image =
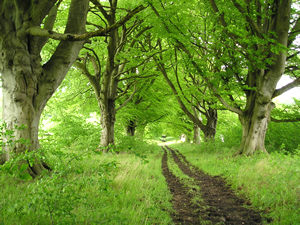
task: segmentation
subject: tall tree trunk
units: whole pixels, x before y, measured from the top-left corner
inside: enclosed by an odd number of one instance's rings
[[[101,132],[101,136],[100,145],[107,148],[104,149],[104,152],[108,151],[110,149],[108,149],[110,145],[114,145],[114,133],[115,117],[116,113],[115,108],[115,104],[114,100],[108,99],[107,102],[104,103],[106,104],[100,103],[101,105],[100,110],[101,108],[101,125],[102,129]]]
[[[202,143],[201,142],[200,135],[200,129],[197,124],[194,124],[193,131],[193,143],[198,144]]]
[[[127,128],[126,126],[126,131],[128,136],[133,136],[135,135],[136,125],[135,121],[134,120],[130,120],[128,123]]]
[[[239,117],[243,129],[242,138],[240,149],[240,154],[249,155],[253,155],[256,151],[260,151],[266,153],[267,153],[265,146],[265,138],[270,118],[271,110],[275,107],[274,103],[270,102],[266,104],[261,104],[256,102],[253,108],[249,113]]]
[[[199,126],[197,125],[199,124],[194,123],[193,130],[193,143],[198,144],[200,144],[201,140],[200,135],[200,130],[201,130]],[[201,122],[202,120],[201,115],[194,106],[192,106],[192,110],[195,118],[198,118]]]
[[[109,146],[114,144],[114,130],[116,114],[115,102],[117,94],[117,90],[119,79],[118,81],[119,66],[115,63],[119,39],[118,29],[113,30],[108,37],[108,43],[107,48],[108,54],[106,66],[106,70],[103,76],[101,84],[101,88],[99,98],[100,99],[99,104],[101,112],[101,124],[102,128],[101,135],[100,146],[106,148],[102,151],[106,152],[109,150]],[[108,19],[108,23],[111,27],[116,21],[115,14],[116,6],[115,4],[112,8],[112,16]]]
[[[38,83],[38,79],[42,72],[41,60],[39,56],[31,54],[28,48],[28,39],[23,36],[19,36],[15,33],[10,33],[2,39],[0,53],[1,51],[1,62],[2,66],[1,71],[2,75],[3,95],[3,110],[2,114],[3,120],[6,124],[8,129],[14,131],[14,136],[13,141],[15,142],[12,146],[8,145],[4,147],[4,154],[2,163],[10,159],[10,156],[12,152],[19,154],[24,152],[27,150],[34,150],[39,148],[38,133],[39,124],[41,113],[44,108],[45,104],[44,102],[37,102],[36,96],[43,90],[39,90]],[[29,173],[33,176],[39,175],[43,169],[43,165],[40,163],[35,163],[31,168],[29,165]],[[21,143],[20,140],[24,140]]]
[[[216,132],[217,122],[218,118],[217,111],[216,109],[209,108],[207,111],[207,116],[206,114],[207,121],[205,127],[206,128],[202,130],[204,134],[205,138],[205,142],[212,141],[214,141]]]
[[[3,88],[3,120],[7,125],[7,129],[14,131],[14,140],[16,143],[11,146],[5,146],[5,161],[9,160],[12,152],[19,154],[24,152],[27,150],[34,150],[39,148],[38,133],[39,124],[41,113],[44,107],[36,107],[35,102],[36,91],[34,88],[35,83],[28,80],[29,76],[28,65],[25,64],[19,65],[15,64],[12,72],[5,70],[2,76]],[[29,166],[29,171],[32,176],[39,175],[43,168],[42,163],[37,163],[30,167]],[[35,75],[31,73],[31,77],[34,79]],[[19,73],[14,73],[14,71],[23,71]]]
[[[76,65],[88,79],[92,85],[97,99],[101,115],[101,128],[100,148],[105,152],[109,151],[110,146],[115,144],[114,139],[114,129],[117,110],[125,106],[126,104],[121,105],[120,107],[116,108],[115,104],[118,96],[118,85],[121,72],[125,68],[125,63],[122,63],[116,58],[119,52],[123,50],[124,44],[127,37],[125,26],[123,26],[123,32],[121,37],[117,28],[109,31],[107,38],[107,55],[105,69],[102,70],[99,58],[93,50],[93,55],[86,58],[91,60],[94,70],[93,75],[89,70],[86,63],[76,62]],[[99,3],[98,5],[102,10],[104,18],[109,26],[112,27],[119,23],[116,22],[116,13],[118,1],[109,1],[110,6],[106,11]],[[131,18],[134,14],[131,14],[127,19]],[[96,1],[91,1],[95,3]]]

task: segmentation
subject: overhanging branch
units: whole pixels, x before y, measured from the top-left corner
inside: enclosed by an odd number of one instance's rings
[[[227,109],[240,115],[244,114],[243,113],[241,109],[232,106],[227,103],[218,93],[216,89],[211,83],[207,77],[203,76],[202,76],[204,80],[217,98]],[[194,116],[188,111],[183,103],[179,97],[178,93],[173,84],[167,76],[166,72],[162,70],[162,69],[159,63],[157,65],[159,69],[160,69],[166,80],[169,85],[174,93],[179,103],[182,108],[186,113],[193,121],[193,122],[197,123],[197,120],[193,118]],[[191,60],[192,64],[199,74],[202,74],[202,71],[198,65],[193,58],[192,54],[190,52],[181,41],[174,37],[176,43],[176,47],[186,53],[190,60]],[[220,14],[220,12],[214,0],[210,0],[213,10],[220,15],[220,19],[222,26],[227,27],[227,24],[225,20],[224,15],[223,13]],[[150,6],[158,18],[160,18],[165,28],[168,33],[172,33],[171,32],[168,26],[162,19],[159,13],[156,9],[151,3]],[[236,35],[230,33],[231,36],[236,37]]]
[[[77,34],[67,33],[63,34],[55,32],[51,30],[42,29],[40,26],[30,27],[27,31],[27,33],[33,36],[47,37],[52,39],[66,41],[83,41],[93,37],[100,36],[105,36],[110,32],[118,28],[124,24],[129,20],[135,15],[146,8],[146,7],[142,6],[138,6],[127,14],[127,15],[114,24],[106,28],[102,28],[92,32],[89,32],[81,34]]]
[[[281,122],[300,122],[300,118],[285,119],[276,119],[272,117],[271,116],[271,121],[274,122],[280,123]]]
[[[116,113],[118,111],[127,105],[132,99],[137,91],[136,87],[135,85],[133,93],[123,102],[124,103],[120,105],[116,110]]]
[[[242,110],[233,106],[232,106],[226,102],[218,92],[217,90],[205,75],[202,76],[203,79],[206,83],[208,87],[213,93],[218,100],[229,110],[240,115],[244,114],[243,113]],[[181,42],[177,40],[178,47],[185,52],[190,59],[192,64],[199,74],[201,74],[203,73],[197,63],[194,61],[192,56],[190,52]]]
[[[110,18],[103,6],[104,5],[100,5],[102,4],[96,0],[90,0],[100,11],[107,20]]]
[[[252,20],[248,14],[244,9],[236,0],[232,0],[233,4],[238,10],[242,15],[244,15],[247,21],[252,29],[258,37],[262,38],[263,36],[262,37],[262,32],[257,24]]]
[[[275,90],[274,94],[273,94],[272,98],[274,98],[293,88],[299,86],[300,86],[300,77],[299,77],[292,82],[284,86],[279,89]]]
[[[296,38],[299,33],[300,35],[300,17],[299,17],[296,22],[291,31],[289,34],[288,39],[288,46],[290,46]]]

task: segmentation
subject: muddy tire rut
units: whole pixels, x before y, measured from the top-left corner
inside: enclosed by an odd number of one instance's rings
[[[251,204],[247,201],[236,196],[224,179],[218,176],[211,176],[191,165],[181,153],[168,147],[165,147],[162,159],[162,171],[172,195],[172,202],[174,211],[171,215],[174,223],[177,224],[230,224],[249,225],[262,224],[262,219],[259,213],[248,207],[244,207]],[[193,185],[199,186],[198,190],[190,187],[184,183],[184,181],[174,175],[168,166],[169,157],[171,157],[182,173],[192,179]]]

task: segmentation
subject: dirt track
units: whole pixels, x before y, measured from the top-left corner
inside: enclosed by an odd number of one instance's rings
[[[262,224],[262,219],[259,213],[251,209],[243,207],[249,202],[236,196],[232,190],[228,186],[223,178],[216,176],[212,176],[208,175],[191,165],[181,153],[176,150],[166,147],[164,150],[164,154],[162,160],[162,170],[168,184],[169,189],[173,196],[172,201],[174,211],[171,215],[175,224],[246,224],[253,225],[258,224]],[[189,177],[193,184],[201,188],[192,188],[187,185],[170,171],[168,164],[169,157],[172,157],[175,162],[183,173]]]

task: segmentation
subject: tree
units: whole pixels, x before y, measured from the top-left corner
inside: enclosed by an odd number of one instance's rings
[[[136,129],[138,125],[142,127],[142,126],[145,127],[149,121],[148,120],[144,121],[142,121],[146,118],[141,118],[139,105],[141,105],[145,100],[145,91],[149,97],[150,92],[155,81],[155,79],[153,79],[148,82],[148,80],[147,80],[141,84],[141,88],[138,93],[136,93],[132,100],[131,115],[127,115],[126,122],[126,132],[128,136],[135,136]],[[142,113],[145,114],[149,109],[153,103],[154,99],[147,99],[150,101],[147,101],[148,105],[144,108]],[[149,119],[149,117],[153,117],[153,113],[155,116],[155,112],[151,111],[152,115],[148,115],[147,119]]]
[[[154,123],[156,124],[162,122],[171,112],[169,111],[174,109],[169,107],[170,104],[169,99],[169,94],[166,89],[161,86],[162,81],[161,77],[156,77],[149,79],[145,79],[139,82],[137,88],[139,90],[134,96],[131,102],[127,106],[126,108],[123,108],[122,112],[119,117],[126,127],[127,135],[131,136],[135,135],[137,130],[137,136],[141,139],[143,138],[145,129],[151,127]],[[153,70],[153,62],[146,63],[146,70],[149,71]],[[152,72],[156,73],[157,71]]]
[[[30,150],[39,149],[38,132],[39,123],[41,114],[47,102],[60,84],[75,60],[84,42],[88,39],[97,36],[104,36],[121,26],[135,14],[145,8],[141,6],[136,8],[123,17],[118,21],[113,21],[110,26],[100,27],[89,32],[85,32],[85,27],[89,5],[89,0],[71,0],[71,3],[67,2],[63,7],[68,10],[68,16],[64,34],[53,31],[59,5],[64,4],[61,0],[21,1],[15,1],[5,0],[0,2],[0,26],[1,30],[0,39],[0,69],[2,80],[4,101],[3,104],[3,120],[7,124],[7,128],[12,130],[17,126],[23,125],[25,129],[19,129],[15,131],[15,140],[29,140],[29,146],[18,142],[14,147],[5,147],[5,152],[2,156],[1,164],[10,159],[10,152],[21,153]],[[49,38],[61,41],[43,65],[41,58],[42,51]],[[28,165],[29,172],[33,177],[40,174],[44,166],[39,161],[33,165]]]
[[[273,98],[294,87],[299,85],[300,81],[297,63],[299,59],[297,55],[299,47],[293,42],[299,33],[300,19],[296,8],[292,10],[292,1],[240,1],[234,0],[226,2],[211,0],[200,4],[202,4],[203,8],[188,8],[188,12],[196,14],[198,9],[199,18],[203,20],[210,20],[210,25],[199,31],[209,36],[208,42],[202,39],[197,33],[197,27],[192,24],[200,25],[201,21],[196,22],[191,21],[186,25],[178,24],[178,12],[172,17],[161,16],[156,6],[151,5],[154,12],[158,17],[176,46],[184,52],[190,60],[190,63],[196,70],[219,101],[229,110],[238,114],[243,128],[243,134],[239,154],[251,155],[258,150],[266,152],[264,142],[271,111],[274,107]],[[219,66],[216,71],[211,71],[205,62],[206,57],[199,57],[200,48],[216,53],[214,63]],[[291,74],[295,78],[293,82],[277,90],[276,85],[284,72]],[[164,13],[166,7],[173,7],[173,3],[168,4],[161,4]]]
[[[199,142],[199,134],[197,134],[198,128],[204,133],[205,141],[213,141],[215,136],[217,123],[217,109],[212,105],[216,102],[213,100],[208,100],[206,96],[210,91],[204,86],[201,87],[201,82],[196,75],[193,76],[189,69],[183,67],[185,66],[183,62],[181,62],[181,66],[179,61],[184,61],[178,59],[179,57],[177,51],[178,51],[177,47],[171,44],[167,47],[163,47],[162,41],[158,38],[157,44],[159,51],[159,58],[155,54],[153,57],[156,64],[158,70],[160,71],[169,87],[170,87],[173,93],[176,98],[179,105],[182,110],[190,119],[194,124],[194,142]],[[170,57],[163,54],[171,54],[165,49],[172,49],[173,47],[174,53]],[[176,81],[174,83],[169,76],[169,73],[173,73]],[[149,46],[149,51],[153,50],[153,46],[151,46],[151,42],[148,40]],[[180,79],[185,83],[185,89],[183,89]],[[205,120],[201,118],[202,114]],[[166,67],[171,68],[169,71]],[[167,64],[168,61],[171,64]],[[180,75],[184,77],[180,78]],[[200,112],[201,116],[198,116]],[[164,59],[167,57],[169,59]]]
[[[77,56],[83,42],[79,42],[61,41],[51,58],[42,66],[40,55],[43,47],[47,43],[48,37],[43,37],[33,36],[27,31],[32,27],[40,27],[43,22],[45,29],[52,30],[60,1],[15,1],[5,0],[0,2],[0,26],[1,30],[0,39],[0,70],[2,79],[3,93],[3,120],[7,125],[8,129],[14,130],[16,126],[25,125],[24,129],[19,129],[15,131],[15,139],[23,139],[30,140],[29,146],[19,143],[12,148],[6,147],[5,152],[2,156],[2,163],[10,159],[10,152],[23,153],[27,148],[34,150],[39,148],[38,135],[39,120],[42,112],[47,102],[61,82]],[[66,26],[65,33],[80,34],[85,31],[85,24],[89,0],[72,0],[69,9],[69,14]],[[41,163],[37,163],[29,167],[29,173],[33,176],[39,175],[44,167]]]
[[[137,20],[130,24],[123,23],[122,27],[112,30],[105,38],[106,52],[100,52],[106,56],[104,57],[105,63],[101,62],[99,55],[100,53],[95,51],[92,47],[84,47],[92,53],[88,54],[74,65],[86,76],[93,87],[94,91],[99,107],[101,114],[101,135],[100,146],[104,147],[104,151],[108,150],[110,145],[114,145],[115,141],[114,132],[117,111],[124,107],[132,98],[136,91],[136,89],[132,91],[131,95],[118,107],[116,107],[116,100],[127,93],[131,86],[136,86],[136,81],[126,81],[129,79],[141,77],[141,74],[136,73],[138,66],[132,65],[128,69],[126,66],[130,61],[128,55],[135,44],[138,37],[147,30],[149,29],[149,26],[141,29],[141,21]],[[101,19],[94,23],[88,23],[97,27],[106,26],[112,27],[116,22],[121,11],[118,7],[118,2],[117,0],[109,2],[109,6],[103,6],[100,2],[93,0],[95,7],[102,16],[98,15]],[[133,13],[129,13],[125,16],[128,20],[136,14],[136,10],[132,10]],[[121,53],[127,53],[126,58],[122,59]],[[145,9],[141,5],[135,8],[138,9]],[[89,69],[89,61],[93,65]]]
[[[246,102],[243,109],[236,104],[235,106],[225,103],[225,101],[220,95],[219,98],[225,104],[228,109],[238,114],[243,128],[243,133],[240,150],[240,154],[250,155],[259,150],[265,152],[265,137],[271,112],[274,107],[273,98],[294,87],[300,84],[300,78],[296,78],[293,82],[280,89],[276,90],[276,86],[279,80],[284,73],[287,65],[287,56],[288,50],[299,32],[300,18],[297,14],[292,15],[292,1],[259,1],[253,2],[249,1],[244,3],[234,0],[229,3],[236,11],[234,15],[237,18],[242,18],[245,25],[243,26],[240,34],[229,26],[237,27],[238,23],[229,13],[224,10],[220,11],[219,7],[216,1],[212,0],[210,2],[213,11],[219,15],[219,20],[224,32],[233,43],[238,51],[243,53],[247,67],[246,74],[241,73],[236,76],[237,81],[241,86],[245,86],[243,90],[245,94]],[[254,37],[250,41],[249,37]],[[230,17],[231,21],[227,22]]]

